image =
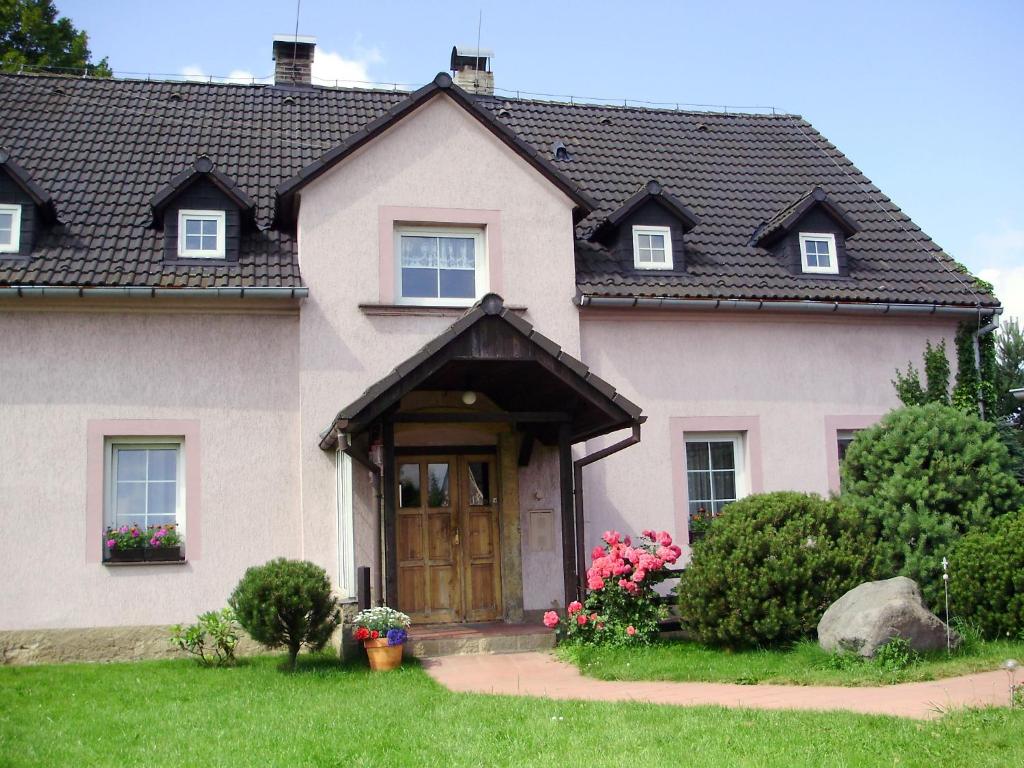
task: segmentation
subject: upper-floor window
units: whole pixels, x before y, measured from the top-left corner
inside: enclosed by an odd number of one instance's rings
[[[397,259],[396,280],[396,296],[399,303],[442,306],[447,305],[469,306],[486,292],[488,283],[484,233],[483,228],[459,228],[400,227],[395,230]]]
[[[808,272],[837,274],[838,270],[838,264],[836,256],[836,248],[835,235],[831,233],[800,233],[799,238],[803,271]]]
[[[18,253],[20,246],[21,205],[0,205],[0,253]]]
[[[673,264],[671,237],[671,232],[668,227],[654,226],[633,226],[633,239],[634,266],[639,269],[671,269]]]
[[[190,258],[225,258],[225,211],[180,210],[178,224],[178,256]]]

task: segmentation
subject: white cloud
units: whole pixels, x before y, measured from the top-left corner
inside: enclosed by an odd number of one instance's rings
[[[1004,226],[1000,230],[986,232],[975,236],[969,249],[968,263],[975,265],[977,276],[993,284],[997,296],[1004,306],[1004,318],[1016,317],[1024,322],[1024,229]]]
[[[369,67],[384,60],[377,48],[366,48],[356,45],[354,57],[348,58],[335,51],[319,50],[315,52],[312,68],[312,76],[314,84],[350,87],[370,87],[373,80]]]
[[[208,80],[207,76],[203,71],[201,67],[197,65],[190,65],[182,68],[180,73],[183,78],[187,80],[204,81]]]
[[[234,83],[244,84],[272,82],[272,78],[257,78],[250,70],[238,69],[232,70],[226,77],[220,76],[209,77],[200,65],[187,65],[180,70],[180,75],[186,80],[205,82]]]

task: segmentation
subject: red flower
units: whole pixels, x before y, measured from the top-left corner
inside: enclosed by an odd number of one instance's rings
[[[370,637],[370,631],[365,627],[360,627],[356,629],[354,635],[354,639],[358,641],[364,640]]]
[[[574,614],[580,612],[583,608],[582,604],[578,601],[572,601],[568,606],[566,611],[570,614]]]
[[[627,627],[626,632],[630,637],[634,636],[636,633],[636,629],[631,625]]]
[[[582,626],[586,624],[589,618],[584,614],[580,613],[577,617],[577,621],[578,625]]]
[[[380,633],[376,630],[372,630],[370,633],[370,638],[373,639],[378,639]]]

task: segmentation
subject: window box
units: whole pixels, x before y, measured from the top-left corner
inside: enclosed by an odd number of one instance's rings
[[[117,548],[112,549],[108,548],[106,550],[105,561],[114,563],[127,562],[143,562],[144,558],[144,548],[119,549]]]
[[[148,547],[143,550],[143,559],[148,562],[160,562],[177,561],[182,559],[181,546],[170,546],[166,547],[150,548]]]

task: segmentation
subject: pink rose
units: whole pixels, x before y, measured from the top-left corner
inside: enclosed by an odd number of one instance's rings
[[[672,539],[670,535],[665,531],[658,532],[657,542],[661,545],[667,547],[672,545]]]
[[[635,636],[636,632],[636,629],[631,625],[627,627],[626,632],[630,637]]]
[[[603,557],[605,555],[605,551],[603,547],[599,546],[595,546],[591,554],[593,561]]]
[[[581,614],[576,617],[576,620],[579,626],[582,626],[586,624],[588,620],[588,618],[585,614]]]
[[[554,628],[558,625],[559,621],[558,614],[554,611],[547,611],[543,617],[543,622],[546,627],[550,628]]]
[[[618,583],[619,587],[625,589],[628,587],[629,582],[625,579],[620,579]]]
[[[580,612],[583,608],[582,604],[578,601],[572,601],[568,606],[566,611],[570,614],[575,614]]]
[[[638,583],[642,581],[646,578],[647,573],[643,569],[639,569],[634,573],[632,578],[634,582]]]
[[[652,540],[656,539],[656,533],[652,530],[648,529],[643,531],[642,532],[642,536]]]
[[[623,538],[623,542],[626,547],[632,546],[631,545],[631,539],[628,535]]]
[[[594,576],[588,579],[588,588],[593,591],[604,589],[605,583],[599,576]]]
[[[620,538],[620,534],[615,531],[607,530],[609,531],[605,531],[602,537],[609,545],[613,546],[619,542]]]
[[[108,539],[106,543],[106,546],[111,549],[117,548],[116,547],[117,543],[115,539]]]

